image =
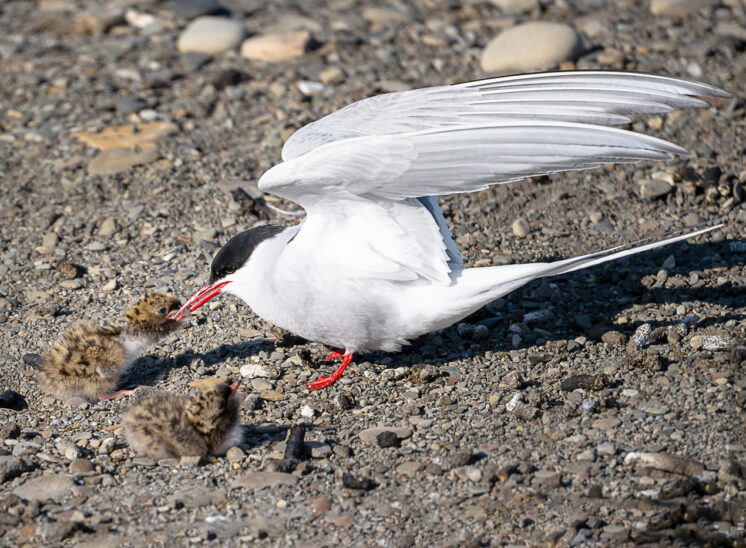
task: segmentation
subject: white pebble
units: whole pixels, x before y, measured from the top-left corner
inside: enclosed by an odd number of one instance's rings
[[[306,405],[301,409],[300,413],[302,417],[310,418],[314,416],[316,411],[309,406],[310,405]]]

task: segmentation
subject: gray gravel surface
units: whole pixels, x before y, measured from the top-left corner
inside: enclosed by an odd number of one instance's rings
[[[744,547],[746,515],[746,354],[744,96],[746,89],[746,15],[738,1],[658,0],[650,7],[633,1],[392,1],[375,8],[344,0],[265,3],[253,0],[177,1],[5,0],[0,8],[0,388],[0,444],[0,542],[4,545],[140,546],[150,543],[303,546],[707,545]],[[138,398],[153,391],[188,392],[191,381],[214,376],[245,377],[244,442],[219,459],[154,462],[131,453],[118,426],[128,400],[59,402],[40,393],[33,367],[57,335],[82,320],[117,321],[128,304],[147,290],[168,290],[187,298],[204,281],[212,255],[230,236],[259,223],[294,223],[267,206],[292,210],[294,205],[259,195],[252,183],[280,158],[281,143],[297,128],[352,101],[373,94],[485,77],[480,65],[484,47],[505,28],[533,20],[565,22],[582,34],[583,49],[557,61],[561,67],[625,69],[684,77],[722,86],[736,97],[705,108],[636,120],[631,127],[687,147],[692,155],[666,163],[609,168],[532,180],[440,200],[468,266],[546,260],[586,253],[679,227],[725,219],[725,228],[704,237],[591,270],[536,282],[484,308],[460,325],[423,337],[401,354],[360,355],[336,386],[310,394],[304,383],[332,370],[322,359],[328,349],[271,328],[234,297],[216,298],[195,315],[197,321],[147,352],[126,379]],[[238,47],[214,54],[178,52],[178,37],[194,17],[207,14],[241,23],[248,36],[292,30],[285,61],[268,63],[242,58]],[[297,424],[305,424],[304,451],[286,451],[285,434]],[[524,46],[552,52],[538,37]]]

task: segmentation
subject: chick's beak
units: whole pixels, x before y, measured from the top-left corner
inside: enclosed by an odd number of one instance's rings
[[[230,385],[232,390],[228,398],[229,400],[235,397],[239,389],[241,381],[240,380],[234,382]]]
[[[178,320],[184,319],[188,313],[187,311],[191,312],[196,310],[202,306],[212,298],[220,294],[225,286],[232,282],[229,280],[227,281],[222,281],[211,285],[205,284],[182,305],[180,309],[173,314],[173,319]]]

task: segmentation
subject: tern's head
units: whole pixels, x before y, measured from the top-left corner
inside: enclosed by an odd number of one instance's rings
[[[240,274],[241,269],[250,261],[252,254],[261,243],[283,231],[285,227],[270,225],[263,225],[243,232],[230,239],[216,254],[211,264],[210,276],[208,282],[199,289],[181,308],[176,315],[177,319],[183,319],[185,310],[194,311],[222,292],[228,284],[234,283],[238,285],[245,283],[250,283],[250,280],[244,280]]]
[[[165,293],[148,293],[139,299],[125,314],[130,326],[131,331],[149,335],[164,335],[179,327],[179,322],[174,317],[180,307],[181,303],[176,297]]]

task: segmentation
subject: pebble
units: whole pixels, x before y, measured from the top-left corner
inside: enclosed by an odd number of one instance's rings
[[[531,230],[529,224],[526,220],[522,218],[518,218],[513,222],[512,226],[512,230],[513,234],[519,238],[526,238],[529,234]]]
[[[401,475],[411,476],[424,469],[424,465],[422,463],[414,461],[408,461],[398,465],[396,468],[396,472]]]
[[[373,427],[361,431],[358,435],[361,440],[367,443],[376,444],[378,443],[378,436],[380,433],[389,431],[394,433],[399,440],[411,437],[412,433],[411,429],[400,427]]]
[[[717,351],[726,349],[734,345],[734,340],[732,337],[725,335],[717,335],[701,336],[697,335],[692,337],[690,341],[690,346],[695,350]]]
[[[668,472],[675,473],[691,477],[696,477],[701,475],[704,471],[704,465],[697,461],[665,453],[641,452],[629,452],[624,459],[624,465],[634,464],[648,466]]]
[[[360,490],[370,490],[374,488],[375,484],[370,478],[358,477],[353,475],[349,473],[343,473],[342,478],[343,486],[349,489]]]
[[[640,194],[642,198],[653,200],[664,196],[673,190],[673,186],[668,183],[668,182],[656,179],[643,179],[638,182],[640,189]]]
[[[553,471],[539,470],[534,473],[534,481],[536,484],[551,488],[556,488],[560,487],[561,483],[561,477],[559,473]]]
[[[294,486],[299,480],[299,478],[289,473],[277,472],[253,472],[239,477],[234,480],[231,485],[231,489],[242,488],[250,488],[254,489],[279,485],[285,485]]]
[[[271,391],[273,387],[271,383],[266,380],[262,378],[253,378],[251,381],[251,385],[255,391],[259,392],[266,391]]]
[[[188,19],[192,19],[200,16],[213,15],[223,15],[228,13],[224,7],[212,0],[171,0],[168,4],[171,9],[179,15]]]
[[[210,16],[202,16],[192,21],[179,36],[177,44],[178,50],[183,53],[194,52],[214,55],[236,48],[246,36],[247,32],[243,25],[237,22],[226,18]]]
[[[50,499],[60,503],[72,490],[74,483],[70,476],[56,474],[58,475],[46,475],[28,480],[13,490],[13,494],[23,499],[41,502]]]
[[[717,5],[720,2],[717,0],[650,0],[650,14],[658,16],[681,17],[695,13],[705,8]]]
[[[136,95],[126,95],[118,98],[115,104],[115,107],[118,113],[125,115],[143,110],[148,107],[148,102]]]
[[[499,9],[501,13],[509,15],[516,15],[526,13],[534,12],[539,10],[541,6],[539,0],[490,0],[490,2]]]
[[[311,441],[305,443],[308,453],[314,459],[322,459],[327,458],[332,455],[332,449],[330,445],[326,443],[315,441]]]
[[[311,33],[306,30],[290,33],[271,33],[249,38],[244,41],[241,46],[241,53],[242,57],[252,60],[274,63],[288,61],[303,56],[307,51],[312,41]]]
[[[89,475],[95,473],[95,468],[93,464],[89,460],[82,458],[76,458],[71,461],[69,468],[70,472],[77,475]]]
[[[399,445],[399,438],[395,432],[389,430],[385,430],[377,434],[376,441],[378,446],[382,448],[395,447]]]
[[[281,374],[280,370],[273,366],[269,365],[265,365],[258,363],[248,363],[241,366],[240,372],[242,377],[249,379],[261,378],[270,379],[276,379],[280,378]]]
[[[27,406],[24,396],[13,390],[8,389],[1,393],[0,394],[0,408],[10,409],[20,411],[26,408]]]
[[[488,73],[526,72],[549,69],[555,67],[564,61],[574,61],[583,51],[581,38],[575,29],[566,24],[542,21],[524,23],[503,31],[487,44],[482,54],[481,63],[482,70]]]
[[[618,331],[613,330],[605,332],[602,336],[602,341],[606,344],[611,346],[624,345],[626,342],[626,336]]]
[[[226,458],[230,461],[239,461],[244,459],[246,455],[244,451],[239,447],[235,446],[228,449],[226,453]]]
[[[300,410],[300,415],[307,418],[313,418],[315,414],[315,410],[308,405],[306,405]]]
[[[116,174],[130,169],[136,166],[151,163],[158,159],[159,155],[154,151],[148,151],[136,152],[135,150],[127,148],[114,148],[100,152],[89,164],[88,171],[90,175],[107,175]]]

